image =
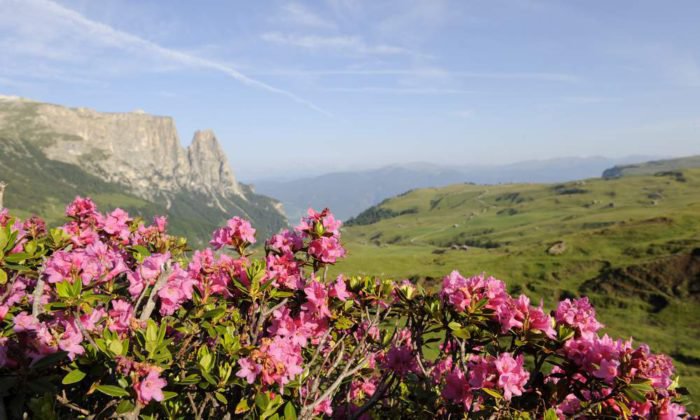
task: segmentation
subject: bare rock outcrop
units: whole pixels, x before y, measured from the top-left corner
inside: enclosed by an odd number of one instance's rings
[[[197,131],[191,144],[187,149],[182,146],[173,118],[150,115],[142,111],[123,113],[104,113],[85,108],[71,108],[11,97],[3,97],[0,109],[0,133],[35,142],[43,151],[49,159],[77,165],[91,173],[128,187],[131,191],[144,198],[153,199],[157,194],[187,190],[209,194],[214,193],[227,197],[236,196],[245,199],[245,193],[235,178],[234,173],[214,133],[210,130]]]

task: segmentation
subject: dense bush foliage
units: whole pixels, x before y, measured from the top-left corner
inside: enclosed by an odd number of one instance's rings
[[[0,214],[0,390],[8,417],[57,418],[206,418],[213,417],[300,418],[323,417],[353,418],[482,417],[512,418],[617,417],[676,418],[685,413],[670,357],[653,354],[647,346],[599,335],[595,312],[586,298],[562,301],[552,313],[531,304],[527,296],[510,297],[502,281],[484,276],[465,278],[455,271],[444,278],[440,294],[429,294],[410,283],[363,277],[326,278],[327,267],[346,254],[340,242],[340,223],[327,211],[310,213],[294,231],[283,231],[265,242],[264,257],[254,258],[255,229],[246,221],[235,217],[212,235],[211,248],[190,253],[184,240],[167,234],[165,218],[157,218],[150,226],[118,209],[108,214],[99,214],[91,200],[78,198],[67,209],[68,223],[50,231],[40,219],[16,220],[5,211]]]

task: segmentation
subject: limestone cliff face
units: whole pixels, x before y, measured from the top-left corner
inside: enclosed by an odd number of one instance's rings
[[[202,185],[209,186],[222,194],[232,193],[245,198],[244,194],[236,180],[226,156],[221,147],[213,131],[209,130],[195,132],[191,145],[187,148],[188,161],[190,168],[190,188],[197,188]]]
[[[100,176],[111,182],[123,184],[139,196],[151,199],[164,192],[175,192],[187,190],[205,193],[214,193],[226,197],[236,196],[246,198],[215,135],[211,130],[199,131],[195,134],[192,143],[187,149],[182,147],[173,118],[149,115],[141,111],[126,113],[102,113],[83,108],[71,108],[7,97],[0,98],[0,133],[9,131],[26,139],[34,139],[49,159],[78,165],[89,172]]]

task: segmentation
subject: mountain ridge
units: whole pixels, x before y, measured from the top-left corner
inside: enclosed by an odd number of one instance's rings
[[[619,158],[594,157],[568,157],[518,162],[502,165],[485,165],[464,167],[423,162],[414,162],[406,164],[394,164],[374,169],[355,171],[340,171],[317,176],[281,181],[261,180],[254,183],[257,191],[275,197],[283,202],[289,219],[296,219],[309,207],[321,208],[330,207],[341,220],[347,220],[383,200],[416,188],[440,187],[461,183],[494,184],[520,182],[564,182],[578,179],[598,177],[600,173],[614,164],[637,162],[650,158],[645,156],[631,156]]]
[[[6,168],[12,167],[21,172],[23,168],[36,167],[36,161],[42,161],[44,166],[51,165],[57,172],[70,178],[76,193],[87,194],[79,188],[82,177],[96,183],[91,176],[103,182],[102,188],[120,195],[121,199],[129,201],[126,197],[136,197],[147,203],[141,206],[149,216],[156,211],[182,216],[195,226],[195,241],[204,241],[212,228],[234,215],[250,218],[263,235],[269,235],[288,224],[279,202],[263,195],[257,194],[247,185],[239,183],[213,130],[197,130],[189,147],[182,146],[174,121],[171,117],[150,115],[142,111],[122,113],[104,113],[85,108],[71,108],[21,98],[0,96],[0,139],[5,149],[0,159]],[[34,196],[27,191],[14,189],[12,177],[11,173],[0,174],[0,180],[9,181],[6,203],[26,204],[28,209],[44,211],[50,208],[49,218],[56,216],[56,209],[44,204],[52,199],[51,189],[45,190],[45,197]],[[47,178],[42,181],[50,184],[64,182],[68,179],[59,177],[55,180]],[[59,189],[58,184],[54,190],[61,191],[60,198],[66,201],[68,189]],[[181,233],[193,231],[182,223]],[[113,200],[109,204],[120,207],[120,200]],[[28,200],[29,195],[40,202],[34,203]],[[15,178],[14,183],[23,182]]]

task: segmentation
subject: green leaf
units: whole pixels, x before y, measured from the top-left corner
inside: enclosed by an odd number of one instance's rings
[[[553,408],[549,408],[544,414],[543,420],[558,420],[558,416],[555,409]]]
[[[177,392],[167,391],[163,391],[164,399],[164,401],[170,400],[170,399],[174,398],[179,395]]]
[[[116,409],[116,413],[119,414],[124,414],[133,411],[135,407],[134,406],[129,400],[122,400],[119,404]]]
[[[5,256],[5,261],[12,263],[19,263],[29,258],[29,254],[22,252],[21,253],[17,253]]]
[[[0,249],[5,250],[8,244],[9,240],[9,232],[8,228],[9,226],[9,222],[6,227],[1,229],[0,230]]]
[[[244,399],[243,399],[238,402],[238,403],[235,408],[235,414],[241,414],[246,412],[250,410],[250,407],[248,401]]]
[[[85,373],[78,369],[75,369],[70,372],[63,378],[62,383],[62,384],[67,385],[79,382],[86,376],[86,373]]]
[[[24,250],[28,255],[29,256],[33,256],[35,253],[37,249],[37,241],[33,240],[25,244]]]
[[[117,339],[110,342],[109,346],[109,350],[115,355],[121,355],[123,350],[123,346],[120,340]]]
[[[649,392],[653,391],[652,381],[650,380],[642,380],[640,381],[632,382],[629,386],[640,392],[645,394]]]
[[[71,297],[71,286],[69,282],[64,280],[56,284],[56,291],[59,297],[66,298]]]
[[[228,401],[224,395],[218,392],[215,392],[215,398],[220,402],[225,405],[229,404],[228,403]]]
[[[194,374],[192,374],[187,376],[183,379],[178,382],[180,384],[185,385],[189,385],[198,383],[201,379],[200,375]]]
[[[470,332],[465,328],[463,328],[453,331],[453,335],[458,338],[463,339],[469,339],[471,336]]]
[[[217,382],[212,375],[207,372],[203,370],[201,370],[201,373],[205,380],[210,384],[214,386],[217,386]]]
[[[0,285],[5,285],[7,282],[8,277],[6,272],[4,270],[0,269]]]
[[[31,366],[34,369],[38,370],[49,367],[62,361],[67,357],[67,353],[63,351],[59,351],[59,352],[51,354],[39,360]]]
[[[647,400],[646,399],[645,395],[641,392],[633,388],[629,387],[624,389],[624,394],[631,400],[637,402],[643,403]]]
[[[82,285],[83,287],[82,280],[79,278],[75,279],[71,285],[71,296],[76,297],[77,297],[81,294],[82,290]]]
[[[218,317],[226,313],[226,308],[220,307],[222,308],[218,308],[205,312],[203,316],[201,317],[204,319],[213,319]]]
[[[482,392],[483,391],[487,394],[497,399],[502,399],[503,397],[499,392],[492,389],[486,388],[482,388]]]
[[[255,403],[257,407],[261,410],[266,410],[268,406],[270,401],[268,395],[264,392],[260,392],[256,395],[255,399]]]
[[[294,406],[291,402],[287,402],[287,403],[284,408],[284,416],[285,420],[296,420],[297,418],[296,410]]]
[[[111,385],[100,385],[95,388],[99,391],[109,396],[116,397],[125,397],[131,395],[127,391],[117,386]]]
[[[335,326],[337,329],[344,330],[348,329],[354,326],[355,324],[352,320],[346,317],[341,317],[335,322]]]
[[[144,246],[140,245],[136,245],[132,247],[133,250],[139,254],[144,257],[147,257],[151,255],[150,251]]]
[[[459,323],[455,321],[451,321],[448,325],[448,327],[452,330],[460,330],[462,327],[463,326]]]

